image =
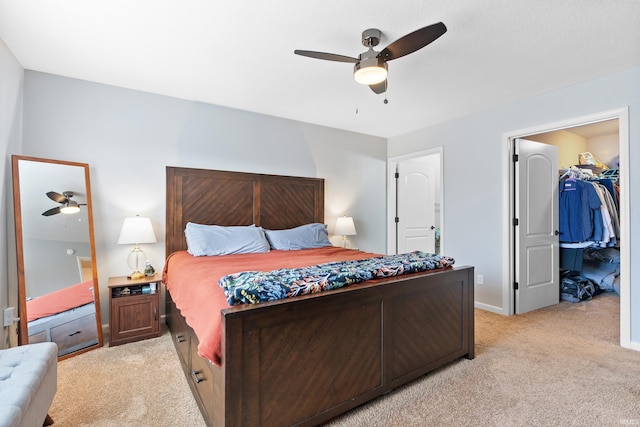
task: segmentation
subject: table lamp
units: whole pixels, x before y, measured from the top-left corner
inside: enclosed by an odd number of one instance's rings
[[[336,235],[343,235],[343,247],[347,248],[347,236],[356,235],[356,231],[353,219],[352,217],[343,216],[338,218],[336,222],[335,231],[334,229]]]
[[[146,258],[144,253],[139,246],[139,244],[151,243],[155,243],[156,239],[150,219],[138,216],[131,218],[125,218],[117,244],[134,244],[134,248],[129,254],[127,261],[129,267],[134,271],[127,277],[132,280],[143,278],[145,275],[141,270],[145,264]]]

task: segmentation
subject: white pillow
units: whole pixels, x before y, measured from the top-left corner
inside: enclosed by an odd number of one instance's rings
[[[260,227],[250,226],[229,226],[207,225],[192,223],[186,223],[185,234],[188,249],[187,252],[194,256],[205,256],[250,253],[258,253],[269,252],[270,248],[264,234],[264,230]]]
[[[318,223],[312,223],[290,229],[282,230],[264,230],[268,240],[272,248],[278,250],[296,250],[312,248],[318,248],[328,246],[332,246],[328,238],[328,233],[325,225]]]

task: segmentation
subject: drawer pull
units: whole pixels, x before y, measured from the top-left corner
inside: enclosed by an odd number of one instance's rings
[[[186,340],[183,335],[176,335],[176,341],[179,343],[185,342]]]
[[[70,334],[67,335],[70,337],[81,333],[81,331],[76,331]]]
[[[154,321],[157,321],[157,308],[158,307],[154,306]]]
[[[205,378],[202,378],[197,376],[203,372],[200,370],[194,370],[193,372],[192,370],[192,375],[196,384],[200,383],[200,382],[204,381]]]

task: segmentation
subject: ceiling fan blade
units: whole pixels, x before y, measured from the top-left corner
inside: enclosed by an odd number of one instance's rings
[[[387,88],[387,80],[385,79],[384,81],[376,84],[370,85],[369,86],[373,92],[377,93],[375,94],[380,94],[385,92]]]
[[[318,59],[334,61],[341,62],[354,63],[358,62],[358,59],[342,55],[321,52],[301,50],[294,50],[294,54],[305,56]]]
[[[52,208],[42,213],[43,216],[49,216],[60,213],[60,207],[54,207],[56,208]]]
[[[384,61],[396,59],[414,52],[422,48],[436,40],[447,31],[446,25],[441,22],[424,27],[404,36],[390,44],[379,53],[377,57],[382,57]]]
[[[50,191],[46,193],[46,194],[50,199],[56,202],[61,203],[67,201],[67,198],[63,195],[59,193],[52,191]]]

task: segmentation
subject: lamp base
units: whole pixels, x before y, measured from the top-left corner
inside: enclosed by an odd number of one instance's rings
[[[145,277],[145,274],[139,271],[134,271],[134,272],[127,276],[127,279],[133,280],[137,280],[141,279]]]

